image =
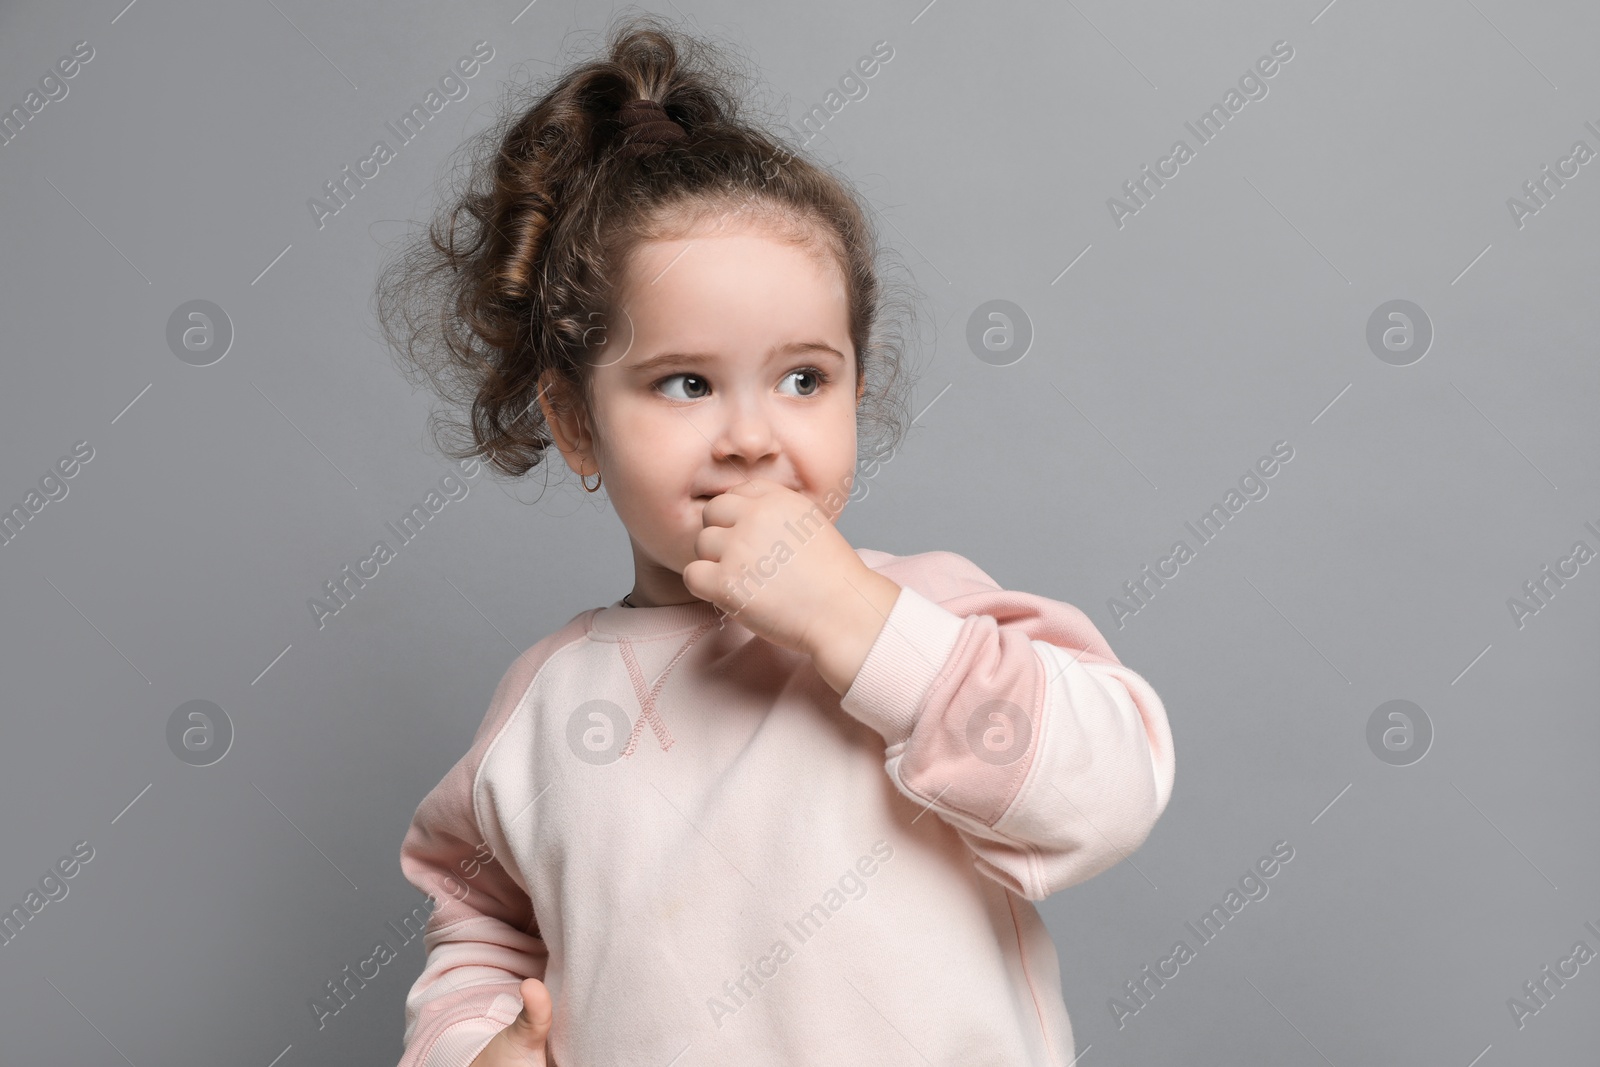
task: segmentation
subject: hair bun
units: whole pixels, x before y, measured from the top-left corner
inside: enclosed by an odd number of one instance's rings
[[[689,138],[683,127],[668,114],[662,104],[652,99],[630,100],[622,106],[617,117],[623,129],[623,142],[617,153],[625,159],[649,153],[655,146],[685,141]]]

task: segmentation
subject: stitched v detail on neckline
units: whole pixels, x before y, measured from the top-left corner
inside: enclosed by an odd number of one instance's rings
[[[712,622],[706,622],[695,630],[647,691],[643,675],[635,654],[632,640],[626,637],[620,639],[619,646],[640,706],[640,715],[634,722],[628,743],[621,753],[621,758],[626,758],[634,752],[640,737],[643,725],[648,721],[663,751],[668,751],[676,741],[655,709],[656,698],[678,662],[693,644],[711,628]]]

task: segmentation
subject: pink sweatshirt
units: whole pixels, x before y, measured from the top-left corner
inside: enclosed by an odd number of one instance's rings
[[[857,548],[861,560],[903,588],[849,691],[838,697],[804,656],[764,641],[707,601],[640,609],[616,603],[585,611],[517,657],[503,677],[469,750],[422,800],[400,850],[405,878],[431,898],[424,969],[406,997],[403,1067],[465,1067],[522,1008],[517,984],[532,975],[548,985],[555,1006],[548,1051],[558,1067],[848,1064],[1066,1067],[1076,1057],[1053,941],[1032,903],[1104,871],[1145,841],[1174,787],[1174,748],[1163,704],[1147,681],[1120,663],[1089,618],[1073,605],[1001,588],[971,561],[946,550],[903,556]]]

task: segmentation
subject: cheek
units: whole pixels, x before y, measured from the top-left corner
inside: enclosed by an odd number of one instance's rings
[[[658,509],[664,506],[673,506],[685,495],[694,466],[693,457],[686,455],[685,444],[675,436],[673,431],[688,428],[657,424],[652,426],[649,420],[638,420],[626,446],[615,458],[617,471],[616,483],[620,489],[647,506]]]
[[[842,405],[836,413],[828,428],[828,442],[829,452],[845,455],[848,462],[853,462],[857,441],[857,422],[855,405]]]
[[[800,454],[797,465],[805,480],[816,494],[831,491],[846,493],[857,463],[856,430],[853,415],[816,424],[803,440],[795,443]]]

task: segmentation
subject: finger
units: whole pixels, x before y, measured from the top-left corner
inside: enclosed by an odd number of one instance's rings
[[[758,496],[778,486],[780,484],[766,477],[753,476],[734,485],[722,495],[736,494],[742,496]]]
[[[703,505],[701,516],[703,526],[731,527],[743,513],[750,495],[736,490],[732,490],[709,500]]]
[[[716,603],[718,594],[716,583],[718,568],[714,563],[697,559],[686,564],[681,576],[686,587],[692,595],[701,600]]]
[[[721,561],[728,532],[728,527],[707,525],[696,537],[695,550],[698,559],[716,563]]]
[[[548,990],[541,981],[530,978],[523,981],[519,989],[523,1002],[523,1008],[503,1033],[514,1047],[521,1051],[531,1052],[542,1051],[552,1022],[553,1006]]]

